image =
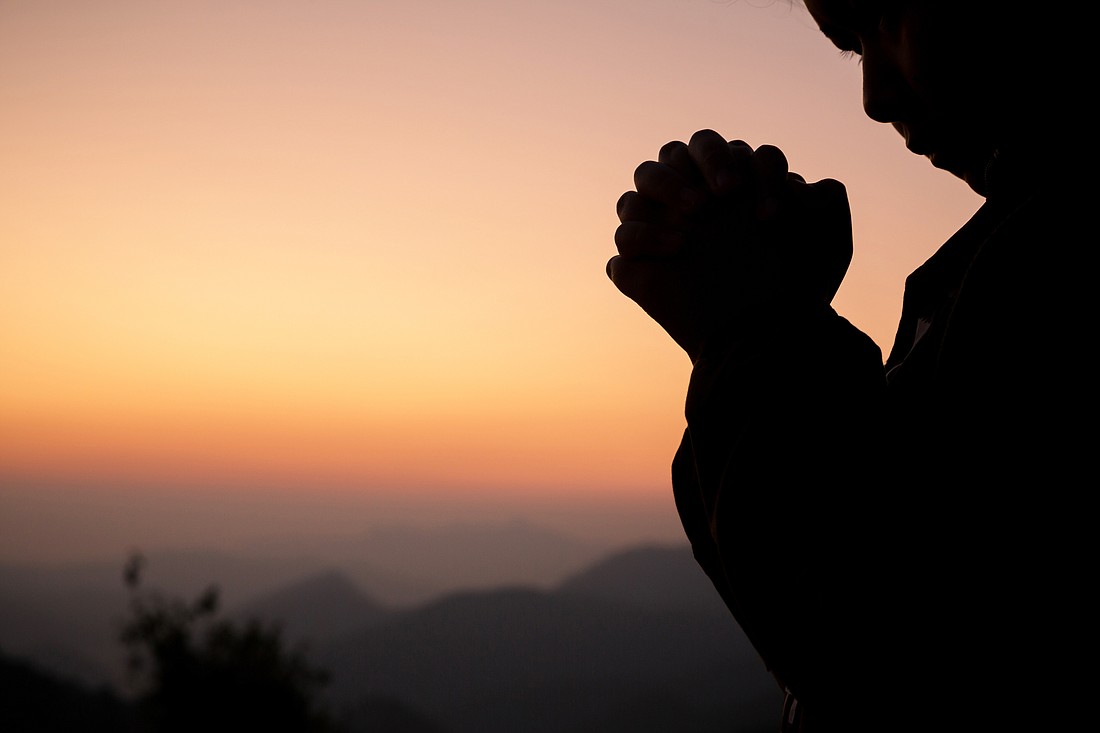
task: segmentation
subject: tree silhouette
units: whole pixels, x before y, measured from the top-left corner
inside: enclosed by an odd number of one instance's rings
[[[130,592],[130,615],[122,627],[120,639],[127,648],[127,668],[139,692],[138,703],[140,730],[155,733],[262,730],[267,732],[310,733],[336,730],[318,703],[318,695],[327,682],[327,674],[311,666],[300,650],[286,650],[278,627],[269,627],[254,619],[239,624],[218,616],[219,591],[212,585],[191,601],[167,597],[141,586],[145,559],[135,552],[127,561],[123,575]]]

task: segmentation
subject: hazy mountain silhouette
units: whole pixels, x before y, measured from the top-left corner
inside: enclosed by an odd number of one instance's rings
[[[407,578],[417,579],[444,592],[516,584],[549,587],[609,553],[611,548],[580,539],[517,518],[507,523],[468,523],[429,527],[395,525],[373,528],[365,536],[356,550],[374,565]]]
[[[568,581],[557,591],[511,588],[455,594],[395,617],[319,650],[318,662],[332,673],[332,695],[345,703],[367,693],[404,701],[457,733],[592,731],[753,731],[774,729],[779,690],[723,606],[709,597],[713,590],[694,564],[686,567],[696,584],[677,577],[682,568],[684,548],[647,548],[617,556]],[[658,587],[672,579],[676,601],[639,591],[643,586]],[[614,573],[614,589],[587,592],[595,578]]]
[[[370,598],[343,574],[335,570],[329,570],[264,595],[235,609],[234,616],[259,618],[277,624],[286,640],[293,643],[305,642],[311,645],[323,640],[327,641],[375,624],[391,616],[392,611]]]
[[[494,733],[570,731],[691,733],[772,731],[780,693],[684,545],[637,547],[601,557],[569,574],[561,571],[591,549],[577,545],[576,553],[550,563],[545,554],[570,542],[514,524],[475,542],[459,541],[468,529],[454,529],[429,542],[416,531],[393,531],[396,549],[422,545],[406,565],[432,561],[427,547],[435,548],[435,577],[450,567],[458,578],[513,578],[527,568],[545,580],[557,574],[559,583],[514,583],[450,593],[408,609],[382,602],[344,566],[235,558],[200,552],[191,566],[185,553],[148,556],[148,582],[173,594],[188,595],[213,583],[224,590],[229,613],[279,623],[288,642],[306,641],[311,660],[331,674],[327,695],[335,712],[346,715],[350,730],[392,730]],[[69,672],[79,659],[91,660],[80,679],[99,684],[94,667],[119,666],[123,655],[117,641],[118,621],[127,611],[120,563],[111,568],[0,569],[0,646],[49,670]],[[461,566],[458,547],[474,549],[466,562],[475,565],[491,554],[510,555],[479,574]],[[389,556],[373,556],[367,560],[384,568]],[[525,556],[529,536],[534,552]],[[251,591],[247,597],[234,582]]]
[[[122,579],[123,554],[118,561],[43,567],[0,567],[0,644],[12,654],[34,661],[42,670],[92,685],[120,683],[123,655],[117,640],[119,622],[127,610],[127,595]],[[182,596],[192,596],[214,582],[231,606],[317,570],[316,562],[282,562],[203,551],[168,551],[149,553],[154,586]]]
[[[95,567],[68,567],[37,571],[23,568],[0,568],[0,646],[10,655],[33,660],[40,670],[90,687],[117,680],[116,672],[123,658],[110,623],[124,610],[125,593],[117,566],[109,579]]]
[[[728,613],[724,604],[695,560],[688,545],[672,547],[655,545],[637,547],[613,554],[564,581],[557,589],[561,593],[622,601],[658,609],[696,610],[700,612]]]
[[[336,567],[381,605],[411,607],[463,587],[489,587],[505,583],[547,584],[561,579],[604,554],[597,546],[519,520],[504,525],[464,524],[433,528],[375,527],[356,536],[300,538],[251,544],[239,554],[193,549],[145,551],[150,569],[149,583],[163,591],[189,597],[213,583],[219,587],[225,608],[238,609],[284,587]],[[119,682],[120,655],[117,644],[117,623],[127,608],[120,570],[127,554],[121,551],[117,560],[59,565],[0,566],[0,646],[19,656],[31,659],[45,670],[93,685],[106,681]]]
[[[134,713],[129,705],[105,689],[93,689],[72,680],[49,674],[20,659],[13,658],[0,651],[0,686],[3,702],[0,706],[0,729],[8,733],[42,733],[46,731],[90,731],[94,733],[116,733],[130,729]]]

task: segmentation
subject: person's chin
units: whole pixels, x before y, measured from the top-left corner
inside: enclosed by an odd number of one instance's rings
[[[953,155],[949,152],[933,151],[926,155],[934,167],[947,172],[967,183],[978,195],[986,196],[985,164],[979,165],[958,156]]]

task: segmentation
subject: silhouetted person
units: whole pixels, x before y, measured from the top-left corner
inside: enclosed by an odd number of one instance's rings
[[[809,184],[790,170],[780,149],[731,141],[708,129],[667,145],[635,171],[636,190],[622,195],[609,276],[686,350],[693,364],[686,402],[687,428],[672,467],[676,505],[697,558],[787,695],[783,729],[807,731],[1035,731],[1080,729],[1091,723],[1093,693],[1081,670],[1093,662],[1093,511],[1096,402],[1091,348],[1097,321],[1092,153],[1080,131],[1096,84],[1085,22],[1070,8],[987,0],[807,0],[806,6],[826,36],[863,66],[865,112],[899,130],[908,149],[962,179],[986,200],[973,217],[907,279],[897,336],[885,364],[878,346],[830,307],[853,253],[846,189],[832,179]]]

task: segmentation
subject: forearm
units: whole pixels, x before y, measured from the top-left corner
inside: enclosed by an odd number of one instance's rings
[[[765,660],[780,670],[790,649],[816,643],[832,615],[814,609],[851,582],[850,547],[845,544],[855,536],[844,526],[855,516],[854,505],[875,478],[872,444],[885,389],[880,351],[872,341],[825,305],[772,315],[767,324],[721,346],[715,345],[696,362],[686,400],[687,430],[672,469],[677,506],[697,558]]]
[[[826,305],[809,303],[794,307],[770,309],[768,318],[755,326],[740,329],[736,337],[710,345],[694,365],[687,394],[685,411],[694,462],[711,511],[722,511],[717,504],[718,487],[729,486],[727,499],[748,500],[759,496],[789,517],[807,510],[806,500],[816,503],[833,479],[839,479],[859,456],[858,446],[851,445],[857,434],[869,430],[886,392],[880,350],[870,339]],[[743,491],[740,487],[783,486],[795,489],[788,497],[778,492]]]

